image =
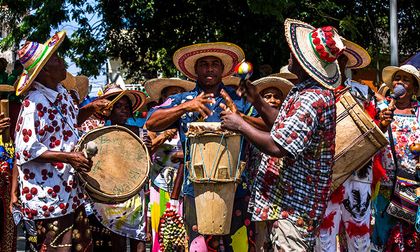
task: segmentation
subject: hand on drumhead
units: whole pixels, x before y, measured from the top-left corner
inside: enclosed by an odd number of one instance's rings
[[[93,164],[92,160],[87,158],[86,157],[83,153],[84,152],[70,152],[69,155],[67,162],[68,163],[77,171],[80,172],[88,172],[90,171]]]
[[[239,131],[240,126],[245,122],[242,118],[238,113],[233,113],[230,111],[229,111],[226,110],[221,113],[221,128],[233,131]]]
[[[200,113],[203,118],[206,118],[213,113],[212,112],[206,105],[207,104],[213,104],[215,103],[214,96],[213,94],[204,94],[204,92],[202,92],[202,93],[192,100],[188,101],[184,103],[185,109],[189,112],[196,112]]]
[[[227,107],[231,112],[236,113],[238,112],[237,107],[231,98],[228,94],[223,88],[220,92],[220,94],[225,101]],[[222,106],[220,107],[224,108]],[[221,105],[223,104],[219,104]]]

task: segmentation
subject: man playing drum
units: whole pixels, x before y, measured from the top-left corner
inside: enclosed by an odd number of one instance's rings
[[[330,27],[315,28],[310,25],[297,20],[287,19],[285,23],[285,35],[292,53],[289,70],[298,76],[299,82],[289,93],[279,112],[268,105],[257,92],[255,86],[248,82],[240,88],[247,96],[267,124],[272,127],[271,132],[266,132],[258,130],[248,124],[237,114],[229,112],[222,112],[222,127],[239,132],[264,153],[260,169],[279,170],[279,189],[271,191],[270,197],[281,204],[276,205],[269,201],[267,195],[255,199],[253,216],[276,218],[271,233],[271,239],[275,251],[312,251],[315,244],[315,233],[318,229],[327,203],[331,182],[332,167],[335,148],[335,123],[336,109],[333,91],[341,82],[341,76],[336,58],[342,53],[344,46],[339,36],[334,28]],[[274,183],[269,176],[264,183]],[[274,161],[283,157],[283,163]]]
[[[89,228],[89,224],[84,211],[84,195],[75,179],[75,172],[82,171],[89,171],[93,163],[80,152],[71,152],[79,139],[75,127],[92,113],[100,110],[106,106],[107,102],[98,101],[78,111],[71,97],[60,83],[66,76],[64,61],[55,52],[65,37],[65,32],[59,32],[44,44],[27,41],[23,47],[18,51],[19,58],[25,69],[20,77],[16,90],[17,95],[26,95],[20,113],[16,127],[16,159],[19,175],[20,196],[23,218],[34,224],[33,229],[28,238],[33,251],[72,251],[86,251],[91,250],[91,236]]]
[[[237,96],[234,89],[226,87],[222,82],[222,78],[233,74],[234,68],[238,63],[244,59],[244,53],[241,48],[236,45],[229,43],[220,42],[214,43],[196,44],[182,48],[175,52],[173,59],[174,63],[178,70],[191,79],[196,80],[196,86],[192,91],[179,94],[170,97],[160,106],[152,109],[149,113],[146,125],[147,129],[153,131],[161,131],[171,128],[179,128],[181,141],[184,147],[186,138],[185,134],[188,129],[188,123],[197,121],[214,122],[220,122],[220,114],[223,110],[219,105],[225,103],[233,111],[238,111],[245,114],[249,109],[251,105],[244,100]],[[204,241],[204,238],[197,232],[196,217],[193,187],[191,181],[188,180],[188,171],[186,171],[184,182],[184,208],[185,222],[189,239],[189,243],[194,242],[196,245],[198,240]],[[218,249],[218,240],[211,244],[213,248]],[[222,242],[228,244],[231,243],[227,239]],[[201,244],[203,250],[207,244]]]

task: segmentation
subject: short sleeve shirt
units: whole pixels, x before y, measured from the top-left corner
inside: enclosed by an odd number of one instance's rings
[[[69,152],[73,150],[78,140],[76,125],[78,110],[75,106],[71,97],[62,85],[58,84],[56,91],[48,88],[39,83],[35,82],[32,89],[23,102],[16,127],[16,159],[18,167],[21,193],[22,208],[25,219],[32,219],[55,218],[73,212],[84,200],[84,196],[79,188],[75,179],[75,169],[68,164],[60,162],[44,163],[32,161],[47,151],[54,151]]]
[[[222,109],[219,105],[225,101],[221,96],[217,96],[213,98],[217,101],[212,105],[208,104],[207,106],[213,113],[204,120],[201,115],[197,112],[189,112],[182,115],[179,119],[172,127],[178,128],[182,145],[184,149],[184,153],[188,153],[185,150],[185,143],[186,137],[185,135],[188,130],[188,123],[193,122],[201,121],[206,122],[221,122],[220,116]],[[189,92],[186,92],[169,97],[164,103],[159,106],[155,107],[149,111],[148,118],[158,109],[165,109],[174,107],[179,105],[187,101],[192,100],[198,96],[203,91],[197,84],[196,88]],[[232,88],[224,86],[221,82],[221,88],[225,90],[232,99],[240,112],[245,113],[251,108],[251,104],[237,95],[235,90]],[[188,178],[188,169],[185,173],[184,186],[184,193],[190,196],[194,196],[192,184]]]
[[[332,167],[335,148],[335,128],[336,110],[333,92],[319,85],[311,79],[297,85],[291,90],[283,104],[271,131],[271,137],[280,146],[287,151],[288,155],[282,160],[264,154],[259,170],[266,171],[267,176],[260,176],[254,187],[257,193],[253,198],[253,220],[288,219],[296,226],[310,247],[314,245],[314,233],[319,225],[325,210],[331,184]]]

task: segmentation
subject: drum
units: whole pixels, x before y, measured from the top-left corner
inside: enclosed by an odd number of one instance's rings
[[[234,198],[237,183],[239,182],[241,174],[245,166],[240,160],[241,146],[242,141],[240,135],[229,131],[222,131],[219,123],[195,122],[190,124],[187,134],[189,146],[190,160],[187,165],[190,175],[189,179],[193,182],[195,198],[198,232],[202,234],[215,235],[229,234],[230,230]]]
[[[336,127],[335,150],[334,162],[332,178],[332,191],[341,185],[353,172],[367,164],[375,154],[375,153],[388,144],[388,141],[384,134],[369,115],[365,113],[363,108],[355,100],[348,90],[340,98],[339,102],[336,104],[337,110]]]
[[[93,130],[84,135],[79,141],[76,147],[75,151],[91,151],[89,146],[97,146],[97,153],[92,157],[93,165],[91,171],[86,173],[80,172],[77,173],[81,186],[84,187],[88,195],[95,201],[103,203],[119,203],[128,200],[139,192],[148,177],[150,166],[149,154],[146,146],[139,137],[127,128],[119,126],[108,126]]]

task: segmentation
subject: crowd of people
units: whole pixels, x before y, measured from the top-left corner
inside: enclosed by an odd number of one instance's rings
[[[0,251],[16,251],[16,225],[22,222],[26,232],[27,250],[32,251],[129,251],[146,251],[148,242],[152,251],[419,251],[420,245],[420,164],[419,89],[420,73],[413,65],[386,66],[381,73],[385,88],[375,90],[346,77],[346,72],[367,67],[371,60],[367,51],[360,46],[340,36],[338,30],[330,26],[317,28],[298,20],[287,19],[284,24],[284,33],[291,52],[289,62],[276,73],[252,81],[232,76],[236,66],[245,60],[245,52],[234,43],[216,42],[190,45],[179,49],[173,55],[174,65],[187,79],[169,78],[150,79],[144,85],[146,92],[123,89],[115,83],[106,84],[103,95],[88,104],[83,104],[88,92],[88,78],[68,74],[63,60],[56,52],[67,34],[59,31],[45,43],[27,41],[17,53],[19,60],[10,76],[5,73],[7,63],[0,59],[0,89],[3,98],[20,97],[20,113],[0,114],[0,130],[2,134],[0,176],[2,226],[0,230],[1,242]],[[192,156],[187,134],[190,124],[197,122],[220,123],[221,130],[242,135],[240,158],[246,165],[235,186],[231,216],[230,233],[225,235],[203,234],[198,224],[197,190],[188,166]],[[135,195],[122,202],[106,203],[94,200],[78,177],[79,173],[87,174],[98,166],[86,152],[74,150],[81,137],[93,130],[116,125],[124,127],[141,140],[150,155],[150,170],[148,178]],[[343,181],[334,187],[334,163],[337,159],[337,125],[342,116],[338,111],[341,95],[349,91],[357,104],[383,134],[389,144],[378,149],[359,167],[351,168]],[[163,232],[163,224],[169,215],[178,224]],[[138,111],[148,112],[145,120],[139,120],[134,114]],[[114,149],[119,152],[131,147],[122,143]],[[12,137],[7,141],[6,133],[10,129]],[[355,137],[346,140],[351,143],[360,140]],[[126,167],[115,167],[123,174]],[[368,138],[370,131],[359,137]],[[356,152],[367,151],[361,147]],[[213,207],[209,198],[208,207]]]

